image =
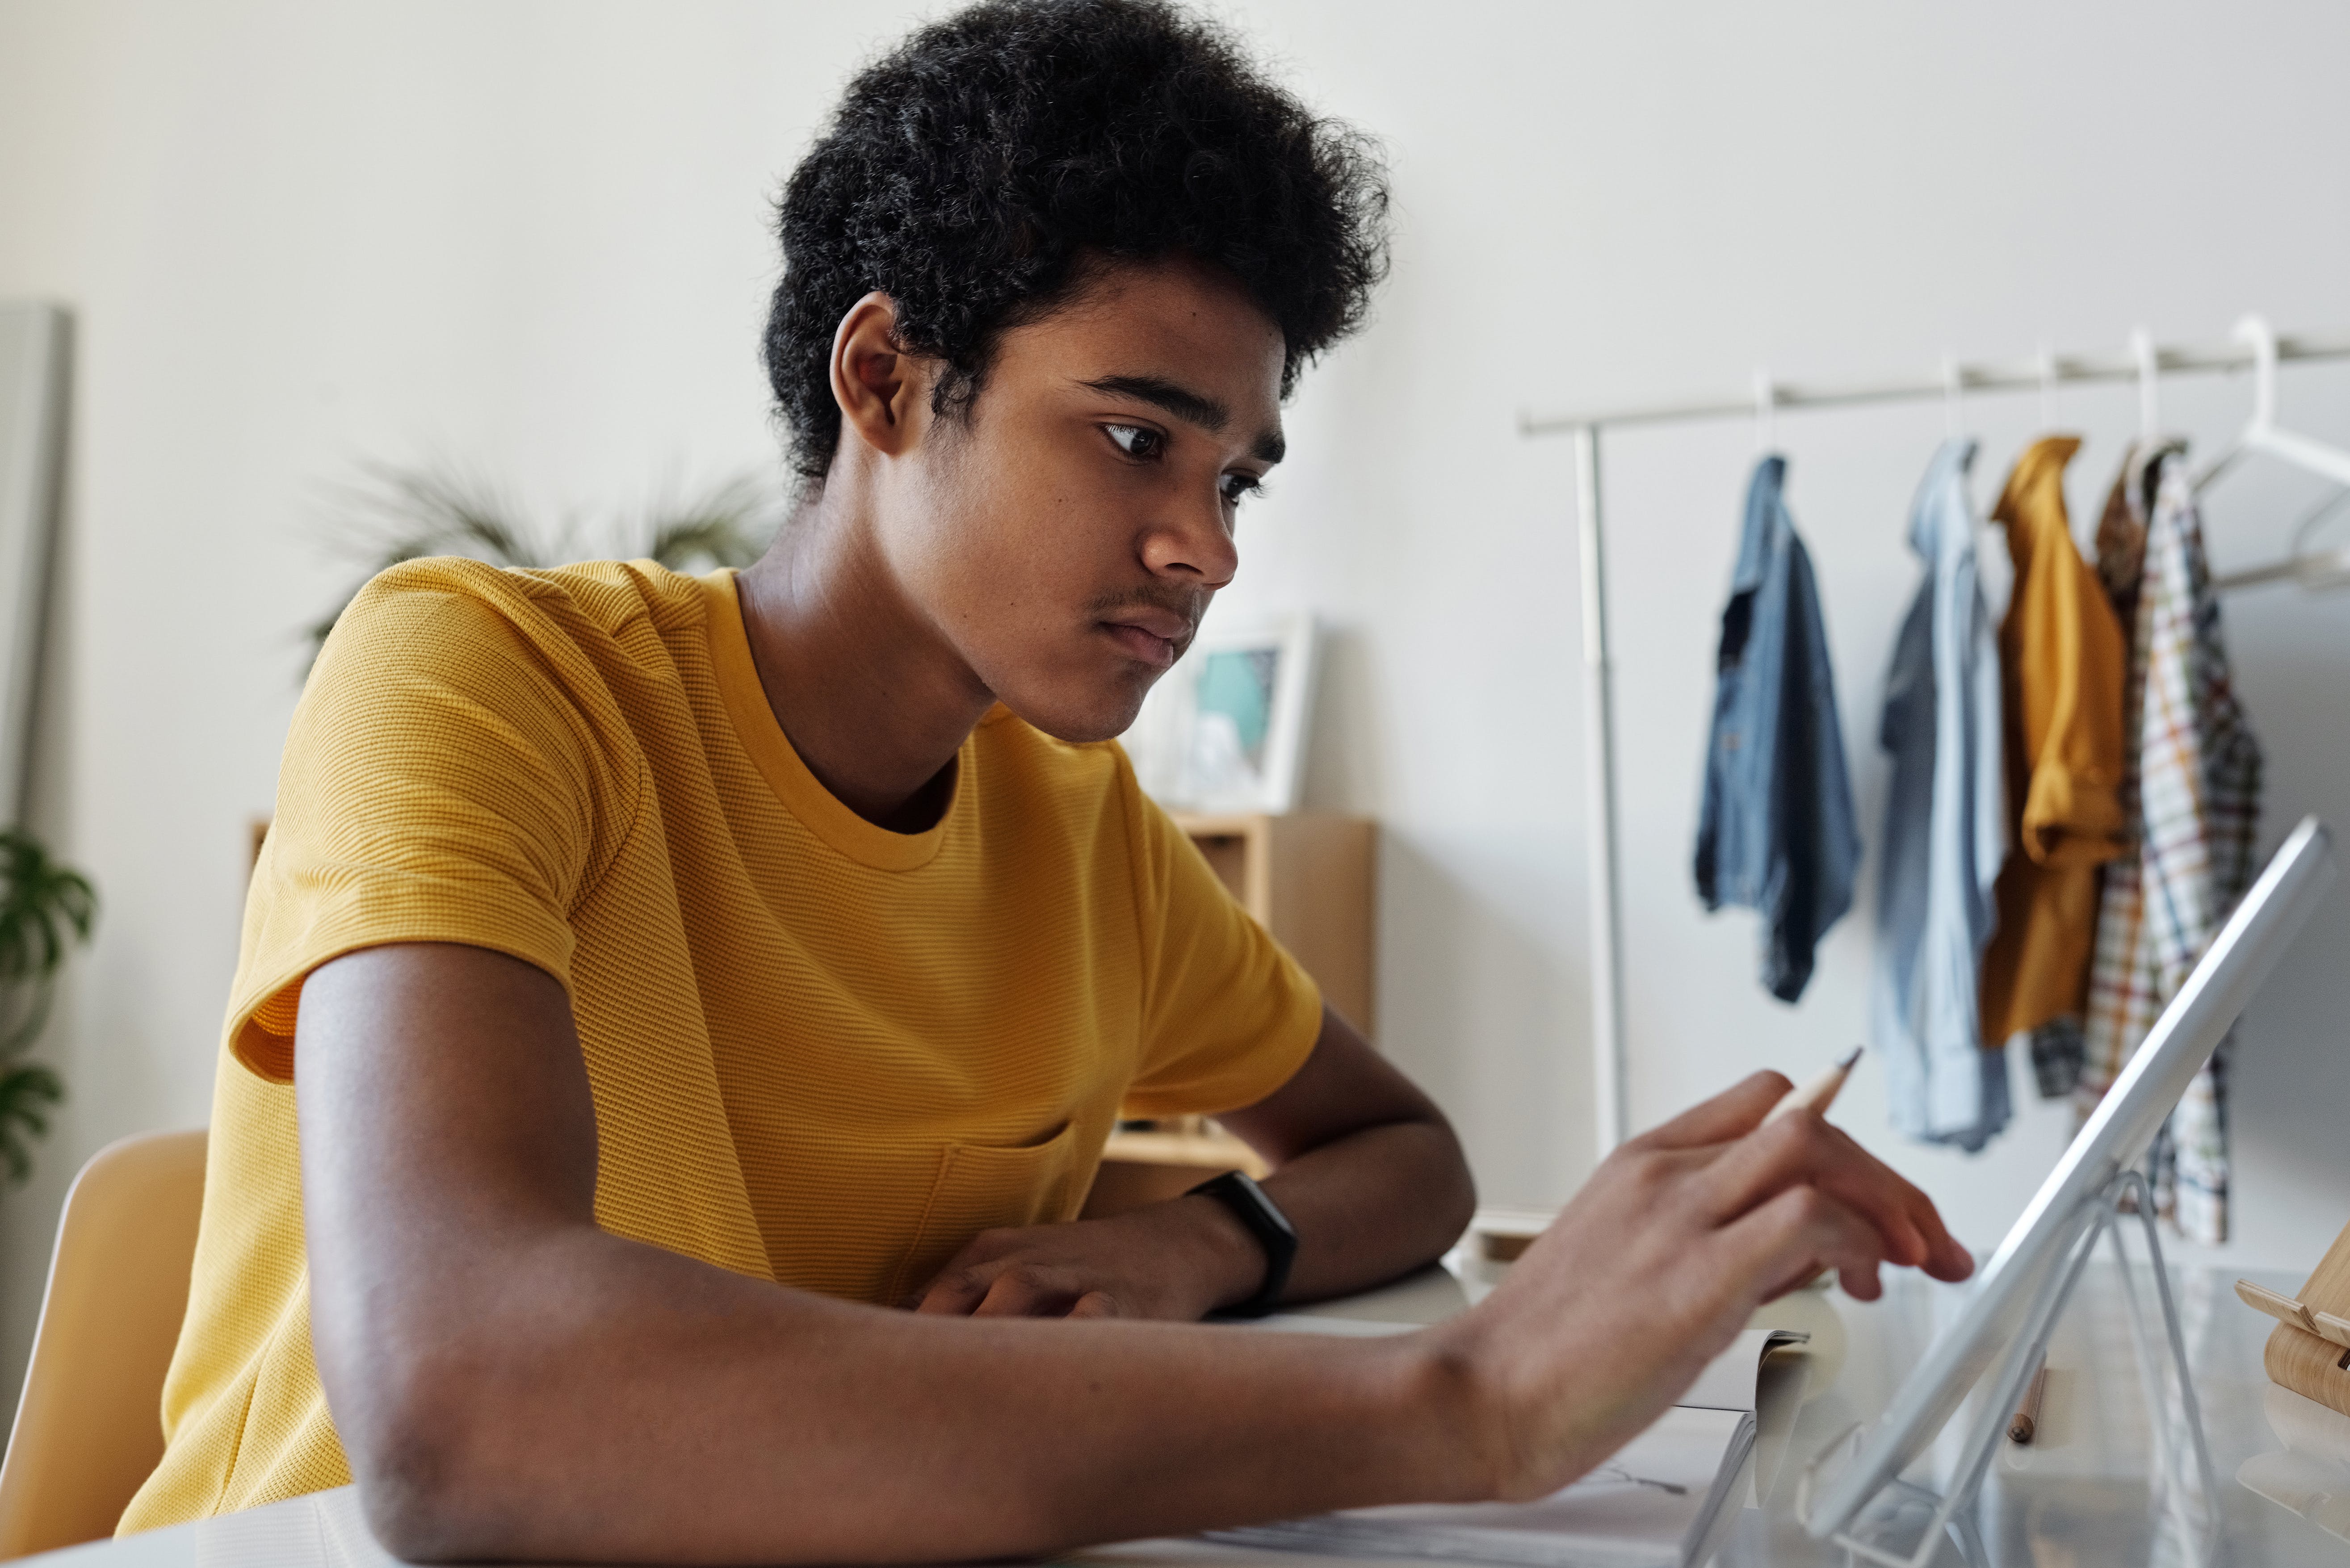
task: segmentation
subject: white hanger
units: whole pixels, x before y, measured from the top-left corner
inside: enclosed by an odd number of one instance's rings
[[[1954,438],[1960,434],[1963,421],[1963,395],[1964,373],[1956,358],[1946,354],[1942,363],[1946,437]]]
[[[1753,372],[1752,379],[1756,412],[1756,437],[1758,455],[1767,455],[1775,448],[1775,422],[1776,389],[1766,368],[1758,367]]]
[[[2158,438],[2159,421],[2158,390],[2158,359],[2150,333],[2142,326],[2133,329],[2129,342],[2130,351],[2137,364],[2139,409],[2139,437],[2142,443],[2151,445]]]
[[[2350,452],[2280,427],[2275,424],[2277,347],[2274,332],[2264,318],[2253,314],[2239,321],[2232,337],[2251,345],[2254,359],[2254,411],[2235,442],[2193,480],[2193,488],[2199,495],[2246,453],[2262,452],[2350,489]],[[2294,532],[2292,548],[2284,559],[2214,579],[2213,587],[2224,591],[2287,578],[2313,591],[2350,587],[2350,546],[2311,555],[2305,547],[2310,535],[2342,498],[2336,495],[2305,516]]]
[[[2283,580],[2296,581],[2306,591],[2320,592],[2350,587],[2350,545],[2315,553],[2304,553],[2303,544],[2313,526],[2335,508],[2330,504],[2305,518],[2302,526],[2296,529],[2293,550],[2284,559],[2212,578],[2212,588],[2224,592]]]
[[[2236,340],[2251,344],[2254,358],[2254,411],[2235,442],[2194,479],[2194,490],[2199,494],[2246,453],[2263,452],[2344,486],[2350,487],[2350,452],[2275,425],[2277,348],[2275,334],[2264,318],[2254,314],[2240,320],[2232,335]]]
[[[2040,383],[2040,422],[2043,435],[2052,431],[2055,425],[2057,368],[2054,354],[2043,344],[2039,350],[2037,358]]]

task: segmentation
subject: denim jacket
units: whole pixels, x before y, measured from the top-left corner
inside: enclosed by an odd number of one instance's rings
[[[1742,543],[1721,624],[1717,685],[1695,860],[1697,888],[1709,911],[1729,904],[1754,909],[1764,917],[1761,980],[1782,1001],[1795,1002],[1809,981],[1817,940],[1850,908],[1860,846],[1825,637],[1814,571],[1782,498],[1786,460],[1775,453],[1760,460],[1750,484]]]
[[[1965,483],[1977,448],[1971,440],[1952,437],[1937,452],[1912,506],[1908,540],[1926,571],[1898,635],[1888,675],[1879,742],[1893,763],[1880,857],[1871,1035],[1884,1066],[1891,1120],[1908,1137],[1977,1151],[2010,1120],[2005,1054],[1982,1041],[1978,1000],[1980,965],[1997,918],[1993,888],[2006,852],[2001,665],[1988,609],[1980,590],[1975,518]]]

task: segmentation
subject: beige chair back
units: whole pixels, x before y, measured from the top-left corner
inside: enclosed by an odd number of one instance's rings
[[[64,1205],[41,1314],[18,1410],[0,1471],[0,1558],[12,1558],[109,1536],[134,1492],[154,1469],[162,1453],[161,1392],[186,1307],[203,1186],[206,1133],[197,1131],[141,1135],[119,1141],[96,1153],[78,1176]]]

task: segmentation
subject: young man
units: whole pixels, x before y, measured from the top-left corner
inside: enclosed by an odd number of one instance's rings
[[[413,1558],[723,1562],[980,1558],[1378,1501],[1533,1495],[1563,1484],[1646,1424],[1769,1294],[1826,1263],[1866,1295],[1887,1260],[1959,1278],[1970,1266],[1922,1197],[1809,1114],[1758,1126],[1785,1082],[1762,1075],[1615,1156],[1488,1302],[1443,1328],[1379,1342],[1246,1334],[1196,1323],[1211,1311],[1357,1290],[1428,1261],[1459,1232],[1472,1195],[1450,1127],[1230,901],[1111,743],[1236,568],[1234,511],[1283,453],[1279,407],[1301,364],[1359,321],[1382,264],[1383,188],[1361,144],[1264,82],[1221,36],[1149,0],[1009,0],[930,26],[864,74],[788,189],[767,358],[806,486],[797,516],[749,571],[688,579],[638,563],[523,574],[442,560],[387,572],[342,618],[296,712],[230,1007],[192,1304],[165,1396],[167,1455],[123,1521],[131,1530],[357,1480],[385,1543]],[[1278,1168],[1261,1190],[1194,1195],[1105,1221],[1074,1220],[1118,1110],[1216,1113]]]

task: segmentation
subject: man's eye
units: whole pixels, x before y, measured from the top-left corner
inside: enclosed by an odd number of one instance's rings
[[[1221,489],[1227,504],[1236,504],[1244,498],[1260,493],[1263,489],[1263,481],[1256,476],[1237,472],[1224,475]]]
[[[1120,424],[1107,424],[1102,427],[1115,443],[1128,456],[1140,460],[1147,460],[1159,454],[1164,448],[1165,439],[1159,432],[1146,427]]]

